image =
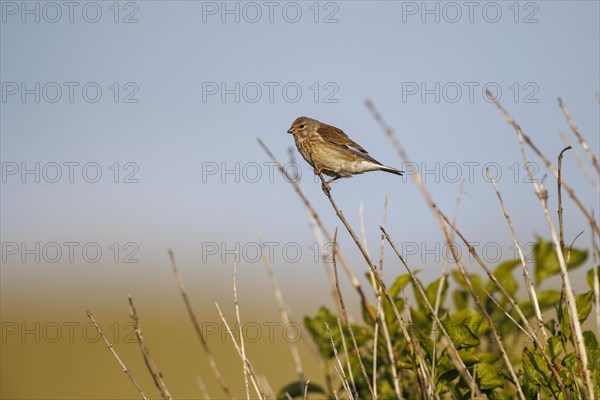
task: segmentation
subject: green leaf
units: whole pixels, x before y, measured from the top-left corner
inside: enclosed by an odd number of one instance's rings
[[[372,317],[376,315],[377,311],[376,307],[370,304],[365,302],[361,302],[361,308],[363,320],[369,325],[371,325],[375,322]],[[382,300],[385,301],[387,300]]]
[[[522,263],[517,259],[512,259],[502,263],[497,267],[493,273],[496,278],[502,285],[506,289],[509,294],[514,294],[518,288],[518,285],[514,279],[512,275],[513,270]],[[497,289],[496,285],[491,280],[487,286],[488,292],[492,293],[496,291]]]
[[[575,353],[568,353],[563,359],[561,363],[564,366],[568,368],[566,369],[573,369],[577,368],[577,358]]]
[[[455,290],[453,293],[453,298],[456,309],[460,311],[465,310],[468,306],[469,300],[469,296],[467,292],[468,291],[460,290]]]
[[[526,347],[523,352],[522,363],[522,367],[524,372],[526,376],[532,383],[546,387],[550,386],[549,385],[547,379],[548,373],[547,366],[542,358],[536,354],[534,354]]]
[[[548,290],[546,291],[538,292],[537,296],[539,307],[542,312],[548,308],[552,308],[557,306],[560,300],[560,291]],[[519,305],[523,312],[525,316],[529,318],[534,316],[534,312],[533,307],[531,301],[527,300],[527,301],[520,303]]]
[[[596,276],[599,282],[600,282],[600,266],[596,266],[595,268],[591,268],[586,274],[586,278],[587,282],[591,289],[595,288],[594,287],[594,270],[596,270]]]
[[[339,331],[336,317],[325,307],[321,307],[313,318],[306,316],[303,321],[305,326],[309,332],[320,353],[326,360],[334,356],[331,341],[332,336],[333,341],[338,349],[341,347],[341,337]],[[327,325],[328,325],[331,332],[331,337],[330,337]]]
[[[547,290],[541,292],[537,295],[538,303],[541,310],[544,310],[557,305],[560,300],[561,295],[560,291],[551,290]]]
[[[469,328],[477,337],[481,337],[486,333],[489,328],[489,324],[485,318],[479,314],[468,316],[465,320],[461,321],[466,324]]]
[[[589,350],[594,350],[598,349],[598,342],[596,338],[596,337],[592,331],[584,331],[583,333],[585,348]]]
[[[577,307],[578,313],[578,318],[581,323],[586,320],[588,316],[591,311],[594,297],[592,289],[591,291],[577,295],[575,301]]]
[[[485,294],[482,290],[482,279],[480,275],[474,274],[469,274],[467,275],[471,282],[473,287],[481,298]],[[468,290],[468,285],[467,285],[461,272],[457,270],[452,270],[452,276],[456,281],[463,289]]]
[[[389,287],[388,291],[390,295],[394,300],[398,299],[398,297],[400,293],[408,284],[411,280],[411,276],[409,274],[405,274],[397,277],[394,283]]]
[[[557,336],[552,336],[548,341],[546,348],[548,354],[551,360],[554,360],[562,353],[563,347],[561,339]]]
[[[432,282],[425,288],[423,284],[419,281],[427,299],[432,308],[435,308],[436,300],[440,283],[442,279],[440,276],[440,278]],[[413,281],[413,285],[415,296],[416,301],[420,310],[430,319],[430,313],[425,301],[421,295],[418,290]],[[444,278],[444,284],[441,291],[440,296],[440,310],[444,303],[448,286],[448,280]]]
[[[492,390],[498,387],[502,387],[504,385],[505,379],[497,367],[491,364],[485,363],[481,363],[476,365],[477,373],[477,381],[480,389],[485,390]]]
[[[560,307],[560,312],[559,319],[560,329],[561,329],[560,333],[564,340],[569,340],[572,342],[573,338],[571,334],[571,325],[569,316],[569,312],[565,301],[564,306]]]
[[[479,338],[473,333],[465,323],[457,322],[452,322],[448,317],[444,323],[444,324],[450,338],[457,349],[461,349],[473,347],[478,346],[480,342]]]
[[[287,398],[286,393],[293,398],[299,397],[302,398],[304,397],[304,393],[300,385],[299,381],[293,381],[280,389],[277,395],[277,400],[286,400]],[[323,388],[315,383],[309,382],[307,388],[307,393],[313,393],[326,394]]]
[[[460,357],[463,362],[464,362],[465,366],[469,367],[481,361],[479,357],[474,353],[472,349],[464,349],[458,351]]]
[[[560,273],[560,266],[554,245],[552,242],[545,241],[539,236],[534,247],[535,271],[536,283],[539,285],[542,281],[552,276]],[[569,270],[575,269],[583,264],[587,257],[587,251],[573,248],[571,250],[565,248],[564,252],[565,261],[570,250],[570,258],[567,268]]]

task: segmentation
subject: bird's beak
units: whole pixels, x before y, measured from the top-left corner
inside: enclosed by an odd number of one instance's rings
[[[288,132],[286,133],[292,134],[293,132],[293,127],[292,127],[286,131]]]

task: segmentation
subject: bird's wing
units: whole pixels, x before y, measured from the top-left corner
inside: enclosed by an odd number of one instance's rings
[[[350,139],[341,129],[325,124],[321,124],[319,128],[317,129],[317,133],[326,141],[332,144],[344,147],[353,153],[368,160],[377,164],[381,164],[379,162],[372,158],[364,148],[355,142]]]

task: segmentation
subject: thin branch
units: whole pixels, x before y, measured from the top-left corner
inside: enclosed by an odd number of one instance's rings
[[[228,332],[236,350],[242,362],[246,367],[249,374],[250,379],[257,394],[260,399],[266,399],[262,389],[258,382],[257,376],[248,358],[243,355],[240,347],[236,340],[232,330],[229,326],[218,304],[215,301],[215,305],[218,311],[220,317],[224,324]]]
[[[333,275],[333,270],[329,258],[330,255],[325,248],[323,234],[318,225],[317,222],[311,212],[307,208],[307,213],[310,227],[312,231],[316,241],[321,259],[325,268],[329,286],[330,288],[330,293],[338,311],[338,314],[341,314],[341,307],[339,304],[339,300],[336,295],[335,283],[335,279]]]
[[[372,102],[368,100],[366,103],[367,108],[370,110],[375,120],[380,126],[393,145],[396,149],[401,159],[405,162],[410,163],[411,161],[404,149],[397,138],[393,130],[385,121]],[[454,246],[452,245],[451,238],[437,210],[437,206],[435,204],[431,195],[422,180],[420,175],[417,171],[412,177],[414,182],[417,186],[424,198],[428,206],[432,209],[434,216],[444,235],[449,248],[454,249]],[[469,377],[467,384],[471,385],[472,379],[467,371],[466,373]]]
[[[342,307],[342,315],[344,319],[344,322],[349,331],[350,335],[363,376],[370,392],[374,399],[378,398],[377,397],[374,391],[367,373],[363,363],[353,330],[351,325],[349,321],[345,305],[339,283],[339,280],[337,272],[337,264],[335,255],[335,251],[333,254],[333,266],[334,270],[337,293]],[[337,228],[334,234],[334,241],[333,243],[334,249],[337,245]]]
[[[591,239],[592,243],[592,258],[593,262],[592,266],[593,270],[593,280],[594,278],[593,287],[595,300],[596,316],[596,330],[597,328],[596,337],[600,336],[600,279],[598,273],[599,273],[598,269],[600,268],[598,257],[598,249],[596,241],[596,237],[593,229],[591,233],[592,237]],[[593,209],[592,214],[593,216]]]
[[[353,393],[357,393],[355,388],[351,370],[349,368],[349,374],[352,380],[352,384],[354,388],[354,392],[350,389],[348,381],[345,374],[344,369],[338,355],[337,349],[335,344],[333,338],[330,328],[327,322],[325,322],[326,327],[330,338],[335,358],[340,369],[336,368],[339,377],[344,388],[347,392],[349,399],[354,399]],[[349,359],[345,344],[343,341],[344,345],[344,349],[346,353],[346,359],[349,365]],[[340,326],[340,334],[343,335],[341,325]],[[338,321],[339,324],[339,318]]]
[[[279,310],[282,321],[285,327],[290,325],[290,319],[285,305],[283,299],[282,293],[273,272],[272,266],[265,252],[264,251],[262,259],[268,274]],[[307,382],[305,383],[304,373],[300,356],[296,343],[293,341],[289,341],[289,343],[292,355],[299,381],[301,392],[304,392],[306,388]]]
[[[576,149],[573,149],[573,154],[576,161],[579,167],[582,171],[588,180],[594,187],[599,194],[600,192],[600,185],[589,168],[584,162],[579,154]],[[566,146],[572,146],[572,144],[564,133],[560,132],[561,139]]]
[[[551,234],[558,257],[561,274],[563,280],[565,296],[569,313],[569,317],[576,345],[575,347],[578,363],[580,367],[580,372],[583,371],[585,379],[589,397],[594,399],[594,389],[588,367],[588,363],[587,354],[583,337],[581,325],[578,318],[578,313],[573,288],[571,284],[566,262],[564,256],[554,224],[549,213],[547,202],[547,191],[541,186],[538,193],[540,198],[544,212]]]
[[[435,315],[438,317],[439,309],[441,305],[441,299],[443,291],[443,288],[446,283],[448,275],[449,262],[448,257],[444,256],[444,260],[442,276],[440,277],[440,281],[436,295],[434,310]],[[435,366],[437,363],[437,359],[436,355],[437,351],[436,343],[437,335],[435,325],[431,335],[433,344],[432,349],[432,373],[435,377]],[[463,192],[464,194],[465,181],[466,180],[462,179],[456,199],[454,214],[453,220],[456,221],[458,217],[458,213],[460,204],[462,197]],[[453,232],[451,235],[451,240],[455,239]]]
[[[386,346],[389,359],[389,366],[391,370],[392,378],[395,394],[399,400],[403,398],[402,393],[402,387],[400,384],[393,348],[389,331],[386,321],[385,312],[382,306],[382,288],[376,284],[374,276],[371,274],[373,281],[373,286],[376,287],[377,303],[377,314],[381,323],[381,327]],[[385,244],[385,237],[382,232],[379,255],[379,272],[383,277],[383,264]],[[389,194],[386,192],[383,209],[382,227],[385,227],[387,222],[387,213]],[[432,376],[435,376],[433,370],[432,371]]]
[[[197,381],[198,387],[202,395],[202,399],[205,400],[210,400],[210,397],[206,389],[206,387],[203,381],[199,376],[197,379]]]
[[[308,400],[308,387],[310,380],[307,380],[306,383],[304,390],[304,400]]]
[[[373,359],[372,372],[372,377],[373,381],[372,385],[374,392],[374,397],[377,398],[377,343],[379,327],[379,318],[374,321]],[[365,203],[361,202],[359,208],[359,227],[362,239],[363,245],[369,256],[370,256],[368,249],[368,244],[364,219],[364,204]],[[378,310],[381,304],[380,300],[382,299],[378,295],[379,292],[373,275],[370,271],[370,276],[373,289],[377,298],[377,309]],[[376,315],[380,314],[376,310]]]
[[[385,239],[383,233],[381,236],[379,258],[379,270],[382,275],[383,273],[383,263],[385,244]],[[383,212],[382,225],[380,226],[386,227],[387,217],[388,202],[389,198],[389,193],[386,193],[385,199],[384,201]],[[381,292],[380,294],[378,290],[378,294],[381,298]]]
[[[409,274],[417,291],[421,297],[429,312],[431,313],[435,323],[439,328],[451,351],[456,356],[455,360],[457,361],[456,367],[461,376],[469,385],[475,389],[474,391],[477,395],[481,395],[474,379],[470,375],[465,365],[445,328],[428,299],[420,281],[416,277],[413,272],[408,266],[401,254],[398,250],[393,241],[385,229],[381,226],[381,230],[392,248]]]
[[[511,320],[516,327],[520,330],[527,336],[528,336],[531,341],[535,341],[535,338],[517,321],[512,317],[508,311],[506,311],[495,297],[487,291],[485,287],[482,287],[483,291],[485,292],[489,299],[491,299],[494,304],[507,316],[507,318]]]
[[[560,153],[558,157],[558,167],[557,190],[558,212],[557,210],[558,216],[559,226],[560,242],[559,240],[561,250],[564,254],[564,244],[565,246],[564,237],[563,217],[562,198],[561,181],[562,164],[563,154],[567,151],[573,147],[569,146],[563,149]]]
[[[423,375],[427,380],[427,384],[433,388],[434,384],[433,378],[426,363],[422,352],[409,333],[399,312],[393,299],[387,290],[382,278],[364,248],[360,243],[353,229],[352,229],[333,199],[329,191],[324,190],[323,192],[329,200],[336,214],[343,224],[357,246],[368,265],[371,271],[375,277],[377,282],[382,288],[387,300],[391,307],[398,322],[404,337],[411,353],[416,356],[419,361],[418,367],[421,369]],[[325,180],[322,174],[318,174],[321,180],[325,184]]]
[[[238,324],[240,339],[240,346],[242,361],[247,359],[245,351],[245,347],[243,334],[243,330],[241,322],[239,310],[239,306],[237,294],[237,276],[238,256],[237,251],[234,257],[233,278],[233,284],[234,304],[237,326]],[[247,400],[250,400],[250,390],[248,380],[249,373],[247,364],[243,361],[243,368],[244,380],[246,396]]]
[[[442,211],[438,209],[439,214],[452,230],[456,232],[466,246],[468,250],[478,264],[486,273],[491,280],[509,302],[521,319],[524,325],[528,330],[536,345],[536,350],[544,359],[566,398],[568,397],[565,385],[557,370],[561,366],[553,364],[544,349],[545,345],[539,341],[536,334],[523,312],[521,308],[485,264],[474,248],[465,237],[448,218]],[[454,247],[450,247],[455,259],[459,256]],[[475,292],[474,298],[477,304],[478,297]],[[462,276],[466,279],[467,276],[465,272]],[[459,270],[461,264],[459,260]]]
[[[590,159],[592,164],[595,168],[598,174],[600,175],[600,166],[597,158],[592,152],[590,148],[577,127],[574,123],[568,111],[561,98],[558,98],[559,105],[564,114],[571,129],[578,139],[580,144],[584,149],[588,155]]]
[[[552,164],[537,147],[532,141],[529,136],[522,132],[521,128],[518,125],[515,120],[503,107],[489,90],[486,93],[489,98],[493,100],[498,108],[506,118],[508,123],[516,130],[520,141],[524,141],[536,154],[544,163],[554,176],[555,178],[559,178],[557,171]],[[586,208],[577,196],[572,188],[561,178],[562,184],[572,200],[574,201],[577,206],[591,225],[593,230],[600,235],[600,230],[595,220],[591,216]]]
[[[538,325],[538,328],[542,334],[544,339],[544,343],[548,341],[547,333],[546,333],[543,319],[534,285],[530,277],[526,259],[521,246],[518,240],[509,215],[502,197],[498,188],[495,180],[488,167],[486,172],[493,186],[498,198],[513,239],[515,245],[521,261],[524,280],[527,286],[528,295],[533,307]]]
[[[337,320],[338,328],[340,332],[340,336],[344,352],[344,354],[347,366],[348,376],[350,376],[350,382],[352,385],[353,392],[356,397],[358,397],[358,391],[357,391],[353,374],[348,351],[347,346],[345,335],[343,331],[343,327],[340,319],[338,316]]]
[[[107,346],[111,353],[121,366],[122,370],[129,378],[136,388],[140,395],[142,399],[147,400],[149,399],[144,393],[142,389],[122,360],[119,356],[115,349],[113,345],[104,334],[99,324],[98,324],[90,311],[87,311],[87,317],[91,320],[95,327]]]
[[[167,400],[171,400],[172,398],[161,373],[156,366],[145,343],[142,332],[137,313],[130,293],[129,292],[128,297],[130,312],[130,316],[133,322],[136,336],[145,363],[151,375],[156,386],[160,392],[163,399]]]
[[[563,281],[565,296],[573,333],[575,338],[574,342],[578,348],[579,355],[578,360],[584,371],[585,379],[589,398],[594,398],[594,388],[591,379],[590,371],[588,369],[588,362],[580,324],[573,290],[564,257],[564,253],[561,249],[560,242],[547,206],[547,192],[540,182],[540,185],[535,179],[530,179],[541,204],[545,216],[547,221],[559,262],[561,277]],[[503,111],[517,132],[521,152],[526,166],[527,164],[527,159],[524,146],[524,141],[528,140],[519,126],[506,111]],[[526,168],[530,177],[533,178],[533,174],[530,168]],[[595,226],[595,222],[591,217],[588,221]],[[496,103],[500,109],[504,110],[498,102]],[[563,182],[563,184],[566,190],[568,186]],[[560,385],[562,381],[557,379]],[[585,210],[588,216],[587,210]]]
[[[215,359],[209,347],[194,311],[193,310],[186,291],[176,265],[173,251],[169,248],[168,252],[172,267],[177,283],[181,295],[196,333],[201,343],[203,349],[208,359],[211,368],[219,384],[221,389],[229,399],[233,399],[231,392],[222,375],[217,367]]]
[[[486,309],[481,302],[480,298],[476,291],[468,274],[467,273],[454,246],[450,246],[455,261],[464,280],[471,295],[480,311],[487,322],[499,349],[506,366],[512,378],[518,394],[521,399],[525,400],[525,397],[516,374],[505,350],[500,336],[493,321]],[[439,209],[437,210],[447,223],[451,223]],[[494,277],[496,285],[504,289]],[[450,238],[446,228],[444,232],[447,238]],[[471,250],[472,246],[468,245]],[[476,254],[473,251],[472,254]],[[455,230],[460,235],[459,232]]]
[[[277,166],[280,172],[293,187],[301,199],[304,205],[317,224],[329,243],[332,243],[332,237],[326,228],[313,207],[297,182],[292,179],[277,159],[263,141],[259,137],[258,143]],[[361,299],[363,305],[374,321],[376,318],[358,280],[348,265],[343,256],[338,249],[333,249],[337,256],[339,261],[342,265],[352,284]]]

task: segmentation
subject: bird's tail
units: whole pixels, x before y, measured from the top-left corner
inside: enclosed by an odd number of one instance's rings
[[[405,171],[401,171],[394,168],[388,167],[383,165],[379,168],[382,172],[383,171],[391,173],[402,176],[404,172]]]

